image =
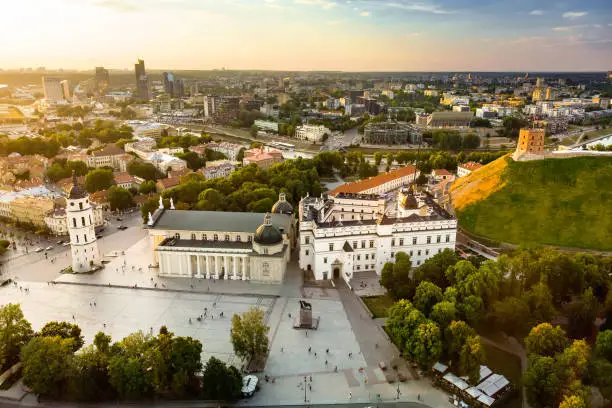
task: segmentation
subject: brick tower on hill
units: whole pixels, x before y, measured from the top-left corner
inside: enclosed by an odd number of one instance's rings
[[[513,159],[516,161],[521,161],[542,159],[544,156],[544,149],[545,129],[541,128],[525,128],[520,129],[519,138],[516,149],[513,155]]]

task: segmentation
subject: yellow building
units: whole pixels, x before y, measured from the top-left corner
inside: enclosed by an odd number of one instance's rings
[[[525,128],[520,130],[518,143],[513,157],[515,161],[524,160],[529,160],[542,158],[544,154],[544,149],[545,129],[539,128]]]
[[[532,96],[532,100],[534,101],[538,101],[545,100],[546,94],[545,90],[542,88],[535,88],[533,91]]]
[[[46,227],[45,219],[45,215],[54,209],[54,199],[49,197],[34,197],[26,196],[24,197],[16,197],[10,204],[12,214],[15,221],[32,224],[38,227]]]

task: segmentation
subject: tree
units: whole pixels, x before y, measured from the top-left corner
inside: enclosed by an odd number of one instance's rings
[[[439,328],[438,325],[430,321],[428,321],[419,325],[413,335],[412,344],[412,353],[415,359],[423,369],[428,369],[438,360],[443,350],[443,346]]]
[[[475,330],[466,323],[462,321],[452,321],[450,325],[446,329],[444,333],[445,347],[447,355],[451,361],[453,366],[459,364],[461,351],[467,340],[470,337],[476,336]]]
[[[129,174],[142,178],[146,180],[150,180],[155,181],[157,177],[158,173],[157,169],[153,164],[145,162],[138,160],[132,160],[128,165],[128,170]]]
[[[565,396],[563,400],[559,406],[559,408],[587,408],[587,405],[581,396],[572,395],[570,396]]]
[[[376,166],[380,166],[383,156],[381,152],[375,152],[374,155],[375,164]]]
[[[572,302],[567,306],[568,326],[568,335],[572,338],[584,338],[592,335],[594,321],[599,310],[599,304],[597,299],[594,295],[592,289],[588,287],[579,299]]]
[[[234,351],[238,356],[249,361],[258,358],[262,358],[267,355],[268,349],[268,339],[267,334],[270,328],[264,324],[264,313],[262,309],[256,308],[250,308],[247,312],[243,313],[242,316],[235,314],[232,319],[231,338]]]
[[[204,397],[211,400],[219,400],[232,401],[237,399],[241,396],[242,382],[242,377],[238,371],[234,366],[227,366],[226,364],[214,357],[211,357],[206,364],[203,374],[202,383]]]
[[[554,358],[550,357],[537,357],[532,359],[529,366],[524,375],[524,381],[527,398],[531,406],[535,408],[552,408],[557,406],[562,388],[563,384],[558,374],[557,364]]]
[[[398,252],[395,257],[396,261],[395,263],[388,262],[382,267],[380,284],[387,289],[390,296],[395,299],[410,298],[414,292],[414,287],[413,282],[410,277],[410,272],[412,265],[409,256],[404,252]]]
[[[445,272],[450,266],[454,266],[460,259],[458,255],[452,249],[445,249],[445,250],[424,261],[423,264],[416,268],[413,273],[413,280],[416,282],[429,281],[442,288],[448,287],[450,283],[446,277]]]
[[[554,327],[549,323],[542,323],[532,328],[529,334],[525,339],[525,346],[528,355],[532,355],[553,357],[558,353],[562,352],[567,345],[568,341],[565,331],[559,326]]]
[[[459,360],[458,371],[460,375],[468,376],[471,384],[477,384],[480,379],[480,367],[485,361],[485,353],[479,336],[469,336],[461,349],[459,356]]]
[[[78,325],[65,322],[52,321],[47,323],[46,323],[40,331],[40,335],[46,337],[51,337],[58,336],[64,339],[73,339],[73,343],[74,351],[78,350],[83,346],[84,342],[83,337],[81,333],[81,329]]]
[[[108,200],[112,211],[113,210],[123,210],[134,207],[135,204],[132,195],[129,191],[122,187],[113,186],[108,189]]]
[[[510,297],[502,301],[495,302],[493,306],[493,311],[491,315],[496,326],[501,330],[511,335],[521,334],[521,333],[525,332],[529,324],[529,309],[526,303],[522,298]]]
[[[109,383],[108,362],[110,355],[110,346],[111,338],[103,333],[98,331],[94,339],[94,344],[90,345],[74,356],[74,374],[70,379],[70,385],[69,387],[72,398],[82,401],[102,401],[108,399],[114,398],[115,392]]]
[[[64,339],[58,336],[48,337],[35,337],[26,344],[22,350],[21,357],[21,361],[23,365],[23,380],[26,385],[31,388],[33,392],[46,396],[58,398],[62,396],[65,391],[67,381],[71,376],[74,345],[74,341],[72,338]]]
[[[572,388],[575,382],[580,382],[587,372],[587,367],[589,363],[591,350],[589,345],[583,340],[576,340],[560,354],[557,357],[557,365],[560,372],[560,376],[567,388]]]
[[[197,170],[201,168],[205,165],[205,160],[201,158],[198,154],[192,151],[187,151],[189,152],[177,154],[176,156],[181,159],[186,161],[188,168],[193,170]]]
[[[151,352],[149,348],[149,344],[151,337],[139,331],[128,336],[120,342],[114,344],[111,348],[115,351],[108,364],[109,380],[110,384],[116,391],[119,397],[123,399],[139,399],[152,394],[153,388],[153,384],[152,371],[155,357]]]
[[[481,141],[479,136],[471,133],[464,136],[463,137],[462,143],[462,147],[466,149],[477,149],[480,145]]]
[[[28,342],[33,335],[33,331],[29,322],[24,317],[23,313],[19,304],[9,303],[0,307],[0,368],[6,368],[18,361],[21,347]]]
[[[112,170],[104,169],[94,169],[88,173],[85,179],[85,189],[90,193],[98,191],[105,190],[114,185],[114,178]]]
[[[595,349],[596,355],[599,357],[604,358],[611,362],[612,362],[612,330],[606,330],[598,333],[596,340]]]
[[[526,299],[530,310],[530,314],[534,321],[539,322],[546,322],[551,320],[555,316],[556,312],[553,302],[552,295],[547,285],[544,282],[540,282],[533,286],[526,294]]]
[[[427,184],[428,180],[427,176],[422,172],[421,172],[415,182],[418,185],[422,186]]]
[[[156,188],[155,182],[151,180],[142,183],[139,187],[139,193],[144,194],[148,194],[154,192],[155,192]]]
[[[434,305],[442,301],[443,297],[442,291],[439,287],[432,283],[427,281],[422,281],[416,289],[415,295],[413,300],[415,307],[425,314],[428,317]]]
[[[454,303],[447,301],[441,301],[433,306],[432,310],[429,316],[432,320],[438,324],[442,330],[449,326],[452,321],[456,320],[457,316],[457,311]]]

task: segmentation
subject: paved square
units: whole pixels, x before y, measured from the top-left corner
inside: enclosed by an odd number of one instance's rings
[[[31,323],[34,330],[38,330],[46,323],[53,320],[75,322],[81,327],[86,343],[91,343],[96,333],[102,331],[112,336],[113,341],[117,341],[138,330],[157,333],[161,325],[166,325],[169,330],[180,336],[190,336],[201,341],[203,346],[202,361],[207,361],[210,356],[214,356],[226,362],[240,366],[240,362],[234,355],[230,340],[231,317],[236,313],[242,313],[254,306],[264,309],[269,314],[275,302],[275,298],[173,292],[169,291],[100,287],[80,285],[48,285],[44,283],[19,283],[30,290],[27,293],[12,285],[0,288],[1,303],[20,303],[25,316]],[[204,313],[204,308],[208,309],[207,316],[199,323],[196,318]],[[224,317],[220,318],[219,313],[224,312]],[[90,306],[95,301],[96,306]]]

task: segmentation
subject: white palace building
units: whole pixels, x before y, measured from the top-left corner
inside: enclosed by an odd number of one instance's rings
[[[294,234],[293,208],[282,193],[279,201],[272,207],[272,214],[233,212],[193,211],[175,210],[172,202],[169,210],[165,209],[160,198],[160,207],[149,218],[147,225],[152,246],[154,263],[159,267],[159,275],[169,277],[191,277],[205,279],[219,279],[250,280],[259,282],[280,283],[285,278],[286,266],[290,258]]]
[[[313,272],[315,279],[320,280],[343,278],[348,281],[361,271],[375,271],[379,276],[385,263],[394,261],[395,254],[401,251],[410,255],[413,267],[420,265],[427,259],[447,248],[454,250],[457,230],[457,220],[443,209],[426,193],[417,192],[411,187],[405,187],[398,193],[397,208],[386,208],[386,200],[377,194],[356,194],[336,192],[329,196],[303,198],[299,207],[299,229],[300,233],[299,264],[301,269]]]

